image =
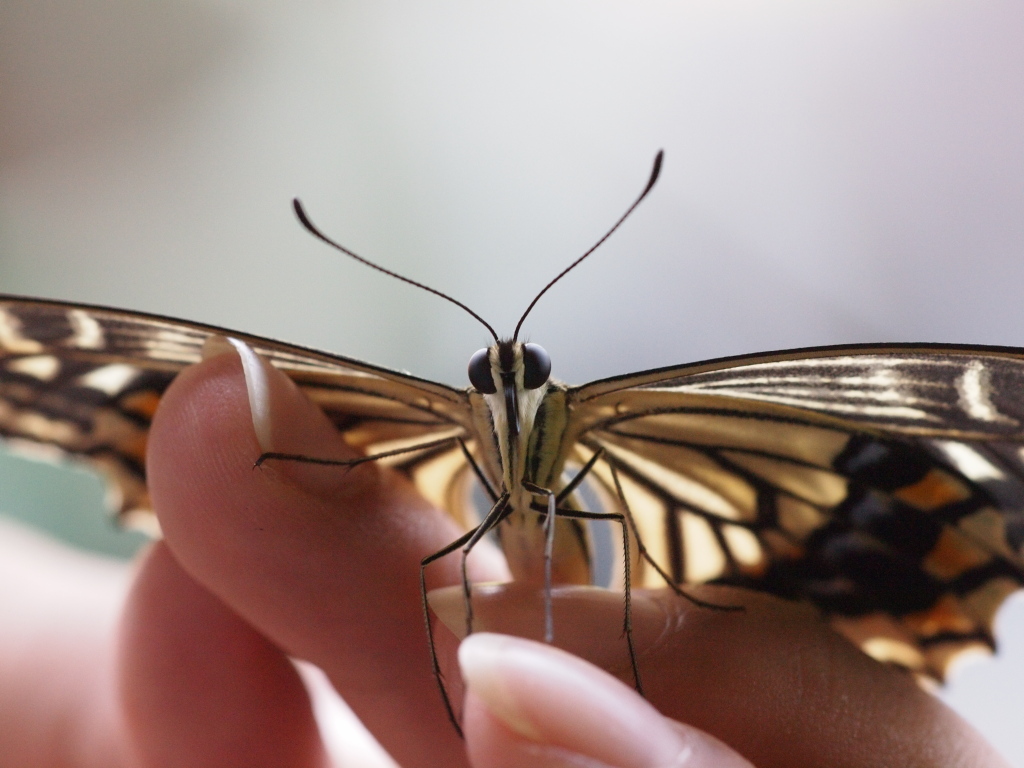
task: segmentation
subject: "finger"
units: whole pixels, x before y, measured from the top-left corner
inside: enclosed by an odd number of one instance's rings
[[[254,768],[288,766],[320,768],[328,764],[305,689],[294,666],[281,651],[182,571],[164,544],[158,543],[143,557],[125,609],[120,642],[120,689],[130,741],[139,764],[149,767],[246,765]]]
[[[128,587],[129,573],[123,564],[68,548],[0,519],[0,766],[77,766],[81,768],[108,768],[127,764],[123,748],[123,731],[116,694],[114,649],[117,623]]]
[[[694,728],[671,722],[625,684],[577,657],[541,643],[488,633],[473,635],[460,645],[459,661],[468,688],[464,719],[467,747],[474,768],[510,768],[527,765],[537,768],[577,768],[588,765],[615,768],[660,768],[685,765],[689,768],[753,768],[749,762],[714,738]]]
[[[168,545],[187,572],[288,653],[319,665],[357,714],[395,758],[408,767],[430,763],[457,765],[466,758],[444,710],[429,665],[419,594],[419,561],[457,537],[459,531],[450,519],[429,506],[402,477],[370,462],[350,470],[271,461],[254,471],[252,464],[261,451],[254,432],[253,413],[265,415],[273,450],[330,458],[349,458],[353,453],[326,418],[281,374],[256,361],[265,379],[256,389],[256,409],[251,409],[238,355],[228,353],[185,371],[165,394],[151,434],[148,468],[151,489]],[[456,564],[447,560],[428,570],[432,585],[457,582]],[[487,563],[477,568],[476,577],[494,577],[495,569]]]
[[[633,626],[645,694],[664,715],[712,733],[761,768],[808,766],[946,765],[1005,765],[978,734],[946,706],[919,687],[908,673],[875,662],[829,628],[811,608],[764,595],[726,588],[704,588],[698,595],[718,604],[744,604],[744,612],[724,612],[695,606],[666,590],[633,592]],[[596,589],[561,588],[554,593],[555,643],[630,682],[629,656],[622,633],[623,595]],[[511,586],[481,589],[474,595],[475,626],[484,631],[539,637],[537,616],[543,613],[543,592]],[[447,592],[430,596],[440,615],[458,631],[459,601]]]

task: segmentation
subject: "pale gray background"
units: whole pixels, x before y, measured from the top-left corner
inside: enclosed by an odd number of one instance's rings
[[[662,182],[628,225],[583,268],[540,303],[525,330],[552,353],[556,376],[572,382],[700,358],[804,345],[869,341],[938,341],[1024,345],[1024,5],[1014,0],[653,1],[557,0],[512,3],[177,0],[143,4],[123,0],[6,0],[0,7],[0,290],[138,309],[205,321],[320,347],[461,385],[468,355],[487,342],[486,332],[458,310],[330,253],[295,224],[287,202],[298,193],[323,228],[357,251],[454,294],[507,333],[535,291],[597,238],[642,187],[656,149],[667,150]],[[942,695],[1024,767],[1024,600],[1016,600],[1003,615],[1001,657],[962,671]],[[8,461],[0,467],[0,508],[25,516],[99,504],[99,486]]]

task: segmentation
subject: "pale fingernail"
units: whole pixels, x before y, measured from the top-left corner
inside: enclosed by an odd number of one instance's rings
[[[305,396],[300,386],[256,352],[252,346],[237,338],[216,336],[208,338],[203,349],[204,360],[227,353],[237,354],[242,366],[251,420],[259,448],[264,453],[280,452],[289,454],[293,457],[272,457],[259,466],[272,470],[276,475],[300,486],[307,492],[332,495],[343,485],[350,485],[357,478],[369,478],[373,470],[349,473],[336,466],[323,465],[319,462],[341,462],[354,458],[355,454],[322,410]]]
[[[468,689],[511,731],[537,747],[535,765],[600,765],[642,768],[750,768],[750,764],[737,753],[704,732],[671,721],[623,683],[579,658],[547,645],[501,635],[482,633],[467,638],[459,647],[459,663]]]
[[[458,654],[459,663],[466,686],[483,700],[492,714],[507,725],[513,731],[533,741],[543,741],[543,734],[523,711],[517,698],[507,685],[509,670],[500,657],[509,645],[505,636],[479,632],[460,644]]]
[[[263,452],[273,451],[272,442],[270,392],[269,376],[274,374],[266,368],[270,365],[262,360],[252,347],[239,339],[218,335],[211,335],[204,343],[201,350],[201,355],[203,362],[225,354],[237,354],[241,360],[253,425],[259,446]]]
[[[241,359],[253,424],[258,443],[262,451],[269,452],[273,450],[272,443],[270,389],[268,363],[261,359],[249,345],[235,338],[226,339],[238,353]]]

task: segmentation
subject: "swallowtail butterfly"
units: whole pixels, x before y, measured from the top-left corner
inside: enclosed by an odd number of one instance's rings
[[[632,586],[730,584],[812,603],[845,635],[871,655],[941,681],[953,658],[970,647],[993,647],[993,616],[1007,596],[1024,585],[1024,349],[930,344],[859,345],[809,348],[725,358],[657,369],[571,386],[550,379],[548,355],[535,345],[500,338],[470,361],[470,388],[456,388],[346,358],[205,325],[122,310],[0,295],[0,433],[14,445],[39,442],[91,464],[111,482],[120,519],[130,523],[150,520],[144,465],[148,427],[165,389],[183,368],[199,361],[204,343],[214,334],[239,339],[297,382],[355,448],[406,473],[422,494],[468,528],[477,524],[470,485],[481,482],[496,502],[489,523],[498,523],[513,573],[546,559],[557,581],[590,581],[591,563],[585,528],[568,514],[582,510],[571,479],[584,472],[608,513],[628,515],[632,543],[626,558]],[[549,510],[558,507],[554,550],[543,532]],[[660,158],[636,206],[655,182]]]

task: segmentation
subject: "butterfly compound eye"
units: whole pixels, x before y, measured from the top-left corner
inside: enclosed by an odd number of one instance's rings
[[[489,357],[489,350],[485,348],[474,353],[469,362],[468,371],[469,378],[472,386],[482,393],[487,394],[495,394],[497,390],[491,371]]]
[[[523,346],[524,378],[524,388],[529,389],[536,389],[544,385],[548,380],[551,370],[551,358],[544,348],[537,344],[528,343]]]

